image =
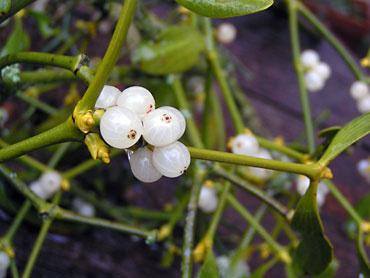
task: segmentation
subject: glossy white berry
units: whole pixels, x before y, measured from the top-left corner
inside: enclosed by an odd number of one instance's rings
[[[41,189],[47,197],[45,198],[49,198],[59,190],[61,186],[62,178],[60,174],[54,171],[48,171],[44,173],[43,173],[39,180],[39,182]]]
[[[302,52],[300,57],[301,59],[302,64],[306,67],[310,68],[315,66],[319,63],[320,59],[319,55],[316,51],[311,49],[307,49]]]
[[[306,176],[300,175],[299,174],[297,181],[297,192],[302,196],[304,195],[308,188],[310,184],[310,180]],[[329,191],[325,184],[323,182],[319,182],[317,192],[317,196],[316,194],[317,199],[317,203],[320,208],[324,203],[325,199],[325,197]]]
[[[46,198],[47,200],[49,196],[44,191],[41,186],[39,181],[38,180],[33,182],[30,185],[30,190],[39,197],[45,200]]]
[[[273,172],[272,170],[263,168],[251,167],[250,166],[250,170],[251,174],[257,177],[264,179],[268,178]],[[272,157],[270,153],[268,151],[264,149],[260,149],[255,156],[256,157],[266,159],[272,159]]]
[[[152,157],[153,153],[146,146],[135,151],[130,157],[130,163],[131,169],[135,177],[139,180],[143,182],[149,183],[154,182],[158,180],[162,177],[162,174],[153,166]]]
[[[158,108],[147,115],[143,120],[144,129],[143,130],[143,137],[149,144],[160,147],[168,145],[174,143],[181,135],[182,130],[180,121],[177,116],[174,112],[168,109],[164,108]]]
[[[79,198],[75,198],[72,203],[73,210],[77,212],[79,214],[88,217],[94,217],[95,215],[95,208],[89,203]]]
[[[135,144],[140,138],[143,132],[143,126],[141,121],[139,117],[135,113],[130,110],[120,107],[116,106],[108,109],[103,115],[100,122],[100,131],[103,138],[109,145],[115,148],[121,149],[128,148]]]
[[[198,202],[198,205],[201,210],[206,213],[210,213],[214,212],[217,207],[218,202],[218,198],[216,189],[212,187],[204,186],[201,189]]]
[[[363,159],[359,161],[357,165],[357,169],[360,175],[365,178],[369,183],[370,181],[370,163],[369,159]]]
[[[258,153],[259,147],[259,145],[256,139],[253,135],[249,134],[241,134],[237,136],[233,139],[232,146],[232,152],[236,154],[250,156],[254,156]]]
[[[10,264],[10,259],[8,255],[4,252],[1,251],[0,254],[0,277],[6,277],[6,273],[8,268]]]
[[[163,147],[155,147],[153,152],[152,159],[154,167],[163,175],[167,177],[177,177],[181,175],[188,169],[191,159],[190,154],[186,146],[180,142],[176,141],[176,142],[170,145]]]
[[[121,107],[128,109],[134,112],[142,119],[149,113],[155,109],[155,101],[150,91],[143,87],[138,86],[134,86],[126,89],[119,94],[116,104]]]
[[[365,113],[370,112],[370,95],[369,95],[365,97],[359,100],[358,100],[357,104],[357,108],[360,113]]]
[[[176,140],[180,139],[184,133],[186,128],[186,121],[184,115],[183,116],[182,112],[175,108],[170,106],[164,106],[160,108],[164,108],[169,110],[175,114],[179,120],[180,128],[179,134],[177,139]]]
[[[316,92],[320,90],[324,87],[325,80],[323,79],[321,75],[320,75],[316,72],[312,70],[310,70],[306,72],[304,76],[305,82],[306,87],[308,91],[315,92]]]
[[[353,99],[358,100],[362,99],[369,95],[370,90],[368,85],[365,83],[361,81],[356,81],[351,85],[350,89],[350,93]]]
[[[235,40],[237,33],[236,27],[233,24],[229,23],[223,23],[218,26],[216,34],[217,39],[220,43],[227,44],[232,42]]]
[[[331,74],[331,69],[329,65],[326,63],[324,62],[320,62],[312,69],[317,73],[325,80],[329,78]]]
[[[100,93],[100,94],[95,104],[95,109],[106,109],[112,106],[114,106],[121,91],[117,88],[113,86],[105,85]]]

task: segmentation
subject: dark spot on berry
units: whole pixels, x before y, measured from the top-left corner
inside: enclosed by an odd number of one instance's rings
[[[130,130],[130,131],[127,137],[130,139],[135,139],[136,135],[137,134],[135,130]]]
[[[172,117],[166,114],[163,114],[162,121],[164,121],[166,123],[170,123],[172,119]]]

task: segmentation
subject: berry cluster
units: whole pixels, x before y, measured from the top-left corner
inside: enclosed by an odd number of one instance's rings
[[[62,179],[61,175],[54,171],[48,171],[43,173],[39,179],[35,181],[30,184],[30,189],[38,196],[43,199],[47,199],[54,195],[61,187]]]
[[[357,108],[360,113],[365,113],[370,112],[370,91],[369,86],[364,82],[360,81],[356,81],[351,85],[350,89],[350,93],[352,97],[357,103]]]
[[[131,169],[135,177],[144,182],[153,182],[159,179],[163,175],[167,177],[178,177],[186,171],[190,163],[190,154],[186,146],[177,141],[184,134],[186,126],[186,122],[184,117],[181,112],[173,107],[166,106],[155,109],[155,101],[150,91],[142,87],[136,86],[130,87],[121,92],[113,86],[105,86],[102,91],[96,103],[96,109],[107,109],[100,120],[100,132],[103,138],[110,146],[120,149],[126,149],[131,147],[138,142],[141,137],[149,144],[155,147],[153,151],[144,146],[133,152],[129,152],[129,156]]]
[[[7,275],[7,270],[10,264],[10,259],[8,255],[4,252],[0,252],[0,278],[5,278]]]
[[[369,158],[360,160],[357,165],[357,169],[361,176],[366,179],[369,184],[370,182],[370,156]]]
[[[310,180],[308,177],[301,175],[299,175],[297,179],[296,184],[297,192],[302,196],[304,195],[308,188],[310,184]],[[317,192],[317,203],[320,208],[323,204],[324,204],[326,195],[330,192],[329,191],[325,184],[323,182],[319,182]]]
[[[271,154],[267,150],[260,148],[257,139],[251,134],[240,134],[234,138],[232,142],[231,149],[233,153],[241,155],[250,156],[266,159],[272,159]],[[253,167],[249,167],[251,174],[258,177],[265,179],[271,175],[273,171],[269,169],[259,168]]]
[[[233,24],[229,23],[223,23],[219,25],[216,32],[216,37],[218,41],[219,42],[223,44],[228,44],[234,41],[236,37],[237,33],[236,27]]]
[[[217,191],[213,186],[212,182],[210,181],[206,181],[202,187],[200,193],[198,203],[199,208],[204,212],[206,213],[210,213],[214,212],[217,207],[218,203],[218,198]]]
[[[305,73],[304,77],[307,90],[311,92],[316,92],[322,89],[325,85],[325,81],[329,78],[331,74],[331,70],[330,66],[326,63],[321,61],[318,53],[313,50],[309,49],[301,52],[301,63],[303,64]]]

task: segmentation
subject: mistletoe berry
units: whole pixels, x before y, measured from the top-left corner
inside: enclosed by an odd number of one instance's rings
[[[232,146],[232,152],[236,154],[244,155],[249,156],[254,156],[258,153],[259,147],[259,145],[255,137],[251,134],[240,134],[233,139]]]
[[[158,180],[162,177],[162,175],[153,165],[152,157],[153,153],[147,147],[143,147],[134,152],[130,157],[130,164],[133,175],[139,180],[143,182],[149,183],[154,182]]]
[[[218,26],[216,33],[217,40],[221,43],[226,44],[228,44],[234,41],[236,37],[237,33],[236,27],[233,24],[229,23],[223,23]]]
[[[120,90],[113,86],[105,85],[102,90],[95,104],[95,109],[107,109],[110,107],[115,105],[118,97],[121,92],[120,91]]]
[[[357,100],[358,101],[364,98],[369,95],[370,91],[368,85],[365,83],[361,81],[356,81],[351,85],[350,89],[350,93],[353,99]]]
[[[214,187],[206,186],[204,185],[201,190],[199,196],[198,205],[201,210],[206,213],[210,213],[214,212],[217,207],[218,203],[218,198],[216,189]]]
[[[319,63],[320,59],[319,55],[316,51],[311,49],[306,49],[308,50],[304,50],[301,54],[301,61],[304,66],[308,68],[316,66]]]

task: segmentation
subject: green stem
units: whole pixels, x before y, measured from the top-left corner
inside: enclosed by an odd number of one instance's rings
[[[206,36],[207,55],[213,71],[219,84],[224,98],[232,119],[234,126],[236,135],[242,132],[244,128],[244,125],[232,95],[229,85],[228,85],[224,71],[222,69],[219,59],[217,50],[214,44],[212,31],[211,18],[203,18],[204,31]]]
[[[184,236],[182,257],[181,274],[182,272],[181,278],[192,278],[192,252],[194,240],[194,236],[195,222],[197,212],[198,202],[200,191],[202,187],[204,178],[207,172],[200,168],[196,168],[194,174],[195,172],[194,180],[191,191],[190,195],[190,199],[188,205],[188,209],[184,231]]]
[[[125,0],[121,12],[120,17],[118,21],[113,35],[107,50],[94,78],[93,79],[87,90],[79,103],[76,108],[76,112],[84,112],[93,108],[98,97],[103,87],[107,82],[109,76],[113,68],[117,61],[123,45],[126,39],[127,33],[136,8],[137,0]]]
[[[15,278],[19,278],[19,273],[15,258],[12,258],[11,261],[10,268],[11,274],[12,276],[10,277]]]
[[[213,76],[212,71],[209,64],[208,63],[207,72],[206,70],[205,89],[205,99],[203,112],[202,125],[202,141],[205,142],[205,146],[206,148],[210,148],[209,140],[211,133],[212,135],[211,129],[211,125],[210,120],[212,104],[213,91],[212,90]]]
[[[45,103],[34,97],[31,97],[21,92],[18,92],[16,95],[18,98],[37,108],[42,111],[50,115],[54,115],[58,113],[58,110],[55,108],[46,103]]]
[[[48,164],[48,167],[53,168],[55,168],[58,163],[61,159],[65,153],[71,145],[71,142],[68,142],[61,144],[51,158]]]
[[[364,80],[365,76],[355,61],[348,52],[343,45],[329,30],[322,22],[301,3],[297,2],[297,9],[316,29],[336,50],[341,57],[342,57],[358,80]]]
[[[214,110],[215,122],[217,123],[216,132],[217,133],[218,149],[223,152],[226,148],[226,135],[225,122],[220,100],[216,92],[216,91],[213,90],[211,99],[213,112]]]
[[[11,3],[11,5],[9,9],[5,14],[1,14],[0,17],[0,23],[1,23],[16,13],[20,10],[34,2],[36,1],[34,0],[12,0]]]
[[[270,236],[270,235],[248,210],[241,205],[237,199],[230,194],[229,194],[227,198],[228,203],[252,226],[255,228],[255,229],[261,236],[271,247],[275,252],[278,255],[284,248]]]
[[[169,235],[172,235],[172,232],[178,220],[179,220],[183,213],[188,203],[190,198],[190,194],[186,194],[181,200],[180,204],[178,205],[176,209],[173,213],[169,221],[166,225],[168,227],[169,231]]]
[[[254,167],[270,169],[280,171],[295,173],[304,175],[314,180],[316,180],[320,175],[322,170],[319,165],[315,164],[308,165],[272,160],[240,155],[224,152],[188,147],[190,153],[192,158],[197,159],[227,163]]]
[[[261,137],[257,136],[255,136],[260,146],[265,148],[268,149],[276,151],[286,155],[297,160],[298,161],[302,163],[306,161],[307,157],[307,155],[301,153],[288,147],[281,145],[275,143]]]
[[[363,222],[362,218],[361,217],[356,211],[342,194],[333,183],[329,180],[323,180],[323,181],[331,193],[337,200],[347,212],[354,220],[359,226],[361,226]]]
[[[49,130],[37,135],[17,143],[4,148],[0,150],[0,163],[20,156],[27,153],[37,149],[51,145],[68,141],[83,141],[83,135],[80,131],[76,129],[73,122],[70,117],[67,121]]]
[[[187,127],[186,131],[188,134],[189,139],[192,145],[196,147],[201,148],[203,147],[203,144],[191,112],[191,109],[186,97],[186,94],[181,83],[181,78],[177,75],[172,75],[168,78],[173,81],[172,82],[174,93],[180,109],[184,111]]]
[[[34,266],[46,237],[47,234],[53,221],[53,219],[45,219],[42,224],[41,229],[36,240],[31,253],[29,257],[24,271],[22,277],[25,278],[31,277],[31,274]],[[58,191],[54,196],[52,201],[53,205],[58,205],[60,201],[62,195],[62,191]]]
[[[297,75],[299,89],[302,108],[305,127],[307,141],[309,149],[311,155],[315,150],[314,132],[313,127],[310,106],[304,79],[304,70],[300,60],[300,47],[298,26],[297,11],[297,0],[287,0],[289,19],[289,27],[290,31],[291,43],[293,58],[293,65]]]
[[[217,166],[212,169],[214,173],[224,178],[237,185],[261,200],[279,213],[289,222],[291,217],[289,209],[287,208],[279,202],[268,195],[263,191],[256,187],[252,186],[233,174],[228,172],[221,168],[222,167]]]

